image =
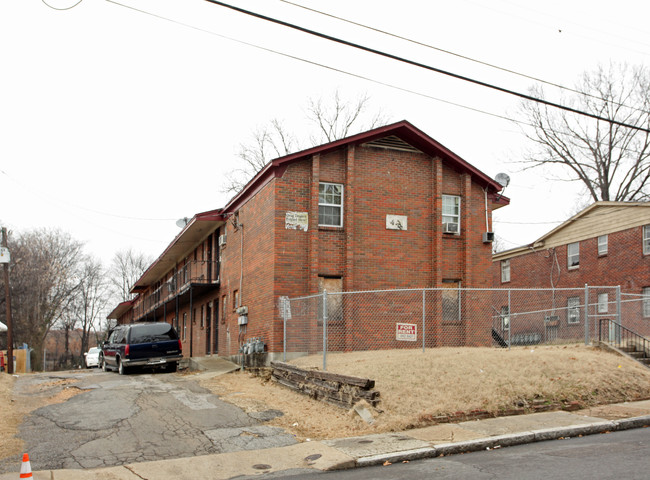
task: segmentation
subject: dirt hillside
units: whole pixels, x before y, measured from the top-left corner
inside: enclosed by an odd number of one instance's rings
[[[319,439],[407,429],[434,423],[437,416],[459,412],[486,411],[494,415],[522,409],[529,411],[544,405],[584,407],[650,398],[650,370],[633,361],[609,352],[582,345],[516,348],[510,350],[485,348],[441,348],[426,351],[404,350],[328,354],[328,371],[375,380],[382,399],[377,410],[372,412],[376,420],[373,425],[366,424],[357,414],[305,397],[271,381],[266,381],[245,372],[230,374],[205,381],[204,385],[227,400],[253,413],[271,409],[283,411],[283,416],[270,422],[288,429],[301,439]],[[290,363],[305,368],[322,368],[322,356],[298,358]]]

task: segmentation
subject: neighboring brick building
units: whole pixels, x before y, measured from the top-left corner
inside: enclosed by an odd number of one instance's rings
[[[507,198],[498,195],[501,185],[407,122],[403,121],[273,160],[264,168],[223,208],[195,215],[131,290],[139,295],[135,300],[121,304],[108,316],[121,322],[163,320],[176,324],[183,340],[185,357],[216,353],[222,356],[236,355],[244,340],[259,337],[265,342],[267,351],[279,354],[283,347],[283,324],[278,305],[280,296],[294,297],[318,292],[453,286],[489,287],[491,283],[492,210],[509,203]],[[246,312],[246,326],[238,325],[241,312]],[[478,342],[489,345],[490,337]],[[474,326],[467,324],[461,328],[471,330]]]
[[[553,299],[559,308],[556,316],[552,316],[552,325],[575,330],[575,338],[580,338],[584,329],[584,296],[578,290],[565,292],[561,289],[584,289],[586,284],[590,286],[588,294],[589,313],[593,319],[612,317],[618,312],[616,288],[596,288],[620,286],[622,294],[622,303],[620,307],[623,325],[643,335],[650,335],[650,203],[606,202],[596,202],[531,244],[495,254],[493,258],[493,285],[497,288],[548,288],[559,289]],[[534,295],[527,294],[529,302]]]

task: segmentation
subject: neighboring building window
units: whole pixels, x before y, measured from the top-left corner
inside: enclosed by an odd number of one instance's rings
[[[319,226],[324,226],[343,227],[343,185],[339,184],[325,183],[319,183]]]
[[[569,297],[567,300],[567,323],[572,324],[579,323],[580,319],[580,297]]]
[[[501,263],[501,282],[510,282],[510,260],[502,260]]]
[[[598,294],[598,300],[597,309],[598,313],[607,313],[608,311],[608,294],[606,293],[600,293],[602,294]]]
[[[200,323],[200,327],[203,328],[204,328],[205,324],[205,309],[204,305],[201,305],[200,315],[201,315]]]
[[[500,313],[501,321],[501,326],[503,331],[505,331],[509,330],[510,326],[510,315],[509,306],[502,306],[501,309],[501,315]]]
[[[603,256],[607,254],[608,252],[608,235],[603,235],[598,237],[598,254],[599,256]]]
[[[650,287],[644,287],[642,291],[643,299],[643,316],[646,317],[650,317]]]
[[[451,223],[459,224],[458,233],[460,232],[460,196],[442,195],[442,224]]]
[[[568,244],[567,249],[567,264],[568,268],[577,268],[580,262],[579,259],[579,243],[577,242],[575,243]]]
[[[239,290],[234,290],[233,293],[233,310],[237,309],[240,306],[239,301]]]
[[[185,311],[183,314],[183,324],[182,339],[184,340],[186,339],[187,323],[187,314]]]
[[[647,225],[643,227],[643,253],[646,254],[650,254],[650,225]]]

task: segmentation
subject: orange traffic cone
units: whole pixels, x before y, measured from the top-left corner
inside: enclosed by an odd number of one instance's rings
[[[24,452],[20,471],[20,477],[18,477],[22,479],[25,478],[33,478],[29,456],[26,452],[25,454]]]

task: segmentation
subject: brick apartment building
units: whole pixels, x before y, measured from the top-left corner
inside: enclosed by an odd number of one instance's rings
[[[545,311],[539,315],[546,315],[546,329],[558,327],[566,332],[573,330],[577,339],[583,335],[585,320],[584,296],[581,292],[586,284],[591,286],[588,290],[587,303],[593,322],[600,318],[618,318],[617,309],[621,312],[623,325],[642,335],[650,335],[650,203],[614,202],[602,201],[594,203],[534,242],[528,245],[498,253],[493,256],[493,286],[500,288],[533,288],[558,289],[554,301],[558,307],[557,314],[549,317]],[[617,305],[617,291],[613,288],[597,288],[619,286],[622,293],[622,303]],[[533,297],[532,293],[525,296],[529,302]],[[519,310],[533,310],[524,308],[518,304]]]
[[[508,204],[508,199],[498,194],[502,186],[406,121],[400,122],[272,160],[225,207],[195,215],[131,289],[138,297],[117,306],[109,316],[123,323],[138,321],[165,321],[175,324],[182,338],[184,356],[218,355],[227,357],[236,355],[244,341],[261,337],[272,357],[283,351],[283,320],[278,306],[281,296],[293,297],[327,291],[346,291],[453,286],[487,287],[491,285],[492,210]]]

